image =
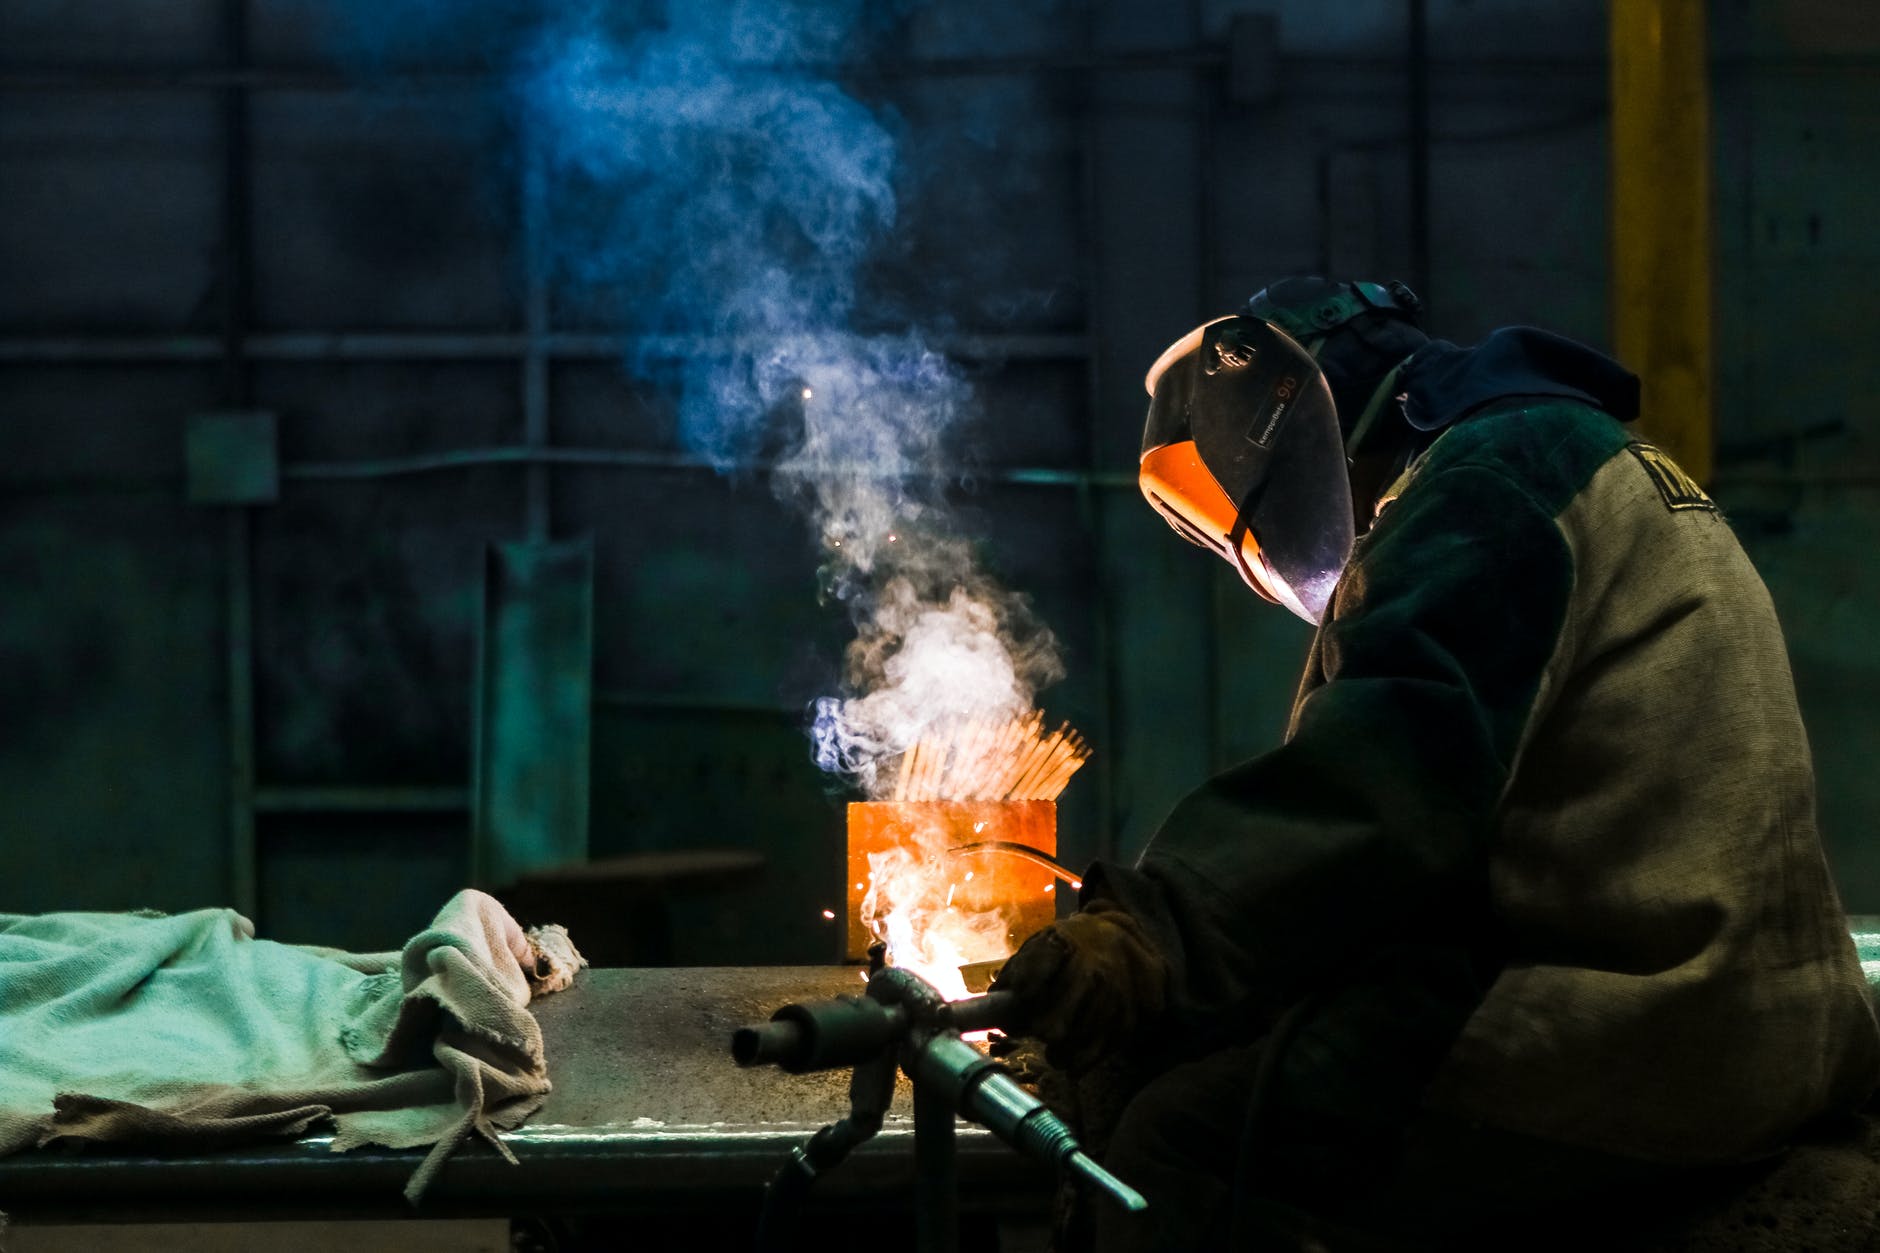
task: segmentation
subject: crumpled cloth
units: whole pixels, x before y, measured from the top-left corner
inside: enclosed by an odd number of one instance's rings
[[[522,1123],[551,1089],[539,1026],[528,1008],[532,996],[568,986],[584,962],[560,927],[525,933],[493,896],[465,889],[398,953],[360,954],[256,940],[252,923],[231,909],[206,909],[178,915],[74,913],[0,917],[0,1155],[38,1146],[99,1142],[179,1149],[206,1149],[333,1125],[333,1148],[434,1146],[406,1187],[415,1203],[450,1154],[474,1132],[514,1162],[499,1133]]]

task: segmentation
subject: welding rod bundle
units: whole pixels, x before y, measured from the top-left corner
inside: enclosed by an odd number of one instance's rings
[[[1043,729],[1042,714],[1035,711],[1026,717],[1002,722],[981,719],[957,719],[931,727],[904,753],[896,770],[892,800],[899,802],[946,800],[964,801],[1055,800],[1091,754],[1086,742],[1066,723],[1047,735]]]
[[[961,1033],[990,1029],[1010,1019],[1010,994],[997,993],[949,1003],[921,978],[901,968],[880,967],[870,976],[865,996],[786,1005],[768,1023],[735,1031],[731,1053],[740,1067],[773,1063],[790,1074],[853,1067],[850,1115],[822,1129],[795,1152],[768,1188],[757,1247],[768,1250],[788,1247],[796,1212],[813,1178],[836,1165],[879,1130],[892,1100],[897,1065],[914,1082],[920,1247],[955,1250],[958,1230],[952,1168],[954,1116],[963,1115],[981,1124],[1022,1154],[1071,1173],[1133,1212],[1147,1208],[1143,1198],[1084,1153],[1070,1128],[994,1061],[960,1038]],[[923,1161],[923,1152],[945,1160]]]

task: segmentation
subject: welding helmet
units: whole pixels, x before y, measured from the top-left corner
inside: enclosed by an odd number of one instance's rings
[[[1386,416],[1399,365],[1425,338],[1415,326],[1422,304],[1406,286],[1300,277],[1278,281],[1251,297],[1240,315],[1215,320],[1191,331],[1161,355],[1145,380],[1151,398],[1138,478],[1146,498],[1180,535],[1228,560],[1255,591],[1317,625],[1356,540],[1350,458],[1391,439]]]
[[[1163,352],[1145,379],[1151,400],[1141,451],[1138,482],[1149,503],[1186,539],[1227,559],[1256,592],[1315,624],[1321,620],[1356,537],[1345,450],[1336,408],[1321,368],[1303,345],[1271,322],[1248,314],[1217,319],[1190,332]]]

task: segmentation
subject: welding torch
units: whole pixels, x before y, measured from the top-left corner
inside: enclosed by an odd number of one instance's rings
[[[786,1195],[792,1205],[816,1175],[841,1161],[855,1147],[877,1132],[891,1102],[897,1060],[916,1086],[917,1109],[923,1090],[944,1098],[950,1110],[981,1124],[1020,1153],[1072,1173],[1133,1213],[1148,1208],[1143,1197],[1087,1155],[1068,1126],[997,1063],[960,1038],[962,1033],[991,1029],[1011,1020],[1015,1007],[1010,993],[994,993],[948,1003],[931,985],[905,969],[878,965],[863,996],[785,1005],[765,1024],[734,1032],[731,1053],[739,1066],[776,1065],[790,1074],[853,1067],[850,1116],[821,1130],[797,1151],[772,1183],[766,1213]]]

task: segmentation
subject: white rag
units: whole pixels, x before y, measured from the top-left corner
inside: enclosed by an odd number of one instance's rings
[[[434,1146],[405,1189],[415,1203],[450,1153],[474,1130],[514,1162],[499,1134],[533,1114],[551,1088],[539,1027],[528,1008],[531,996],[565,988],[584,961],[559,927],[524,932],[492,896],[465,889],[398,953],[360,954],[255,940],[253,923],[230,909],[207,909],[179,915],[76,913],[0,917],[0,1155],[53,1143],[96,1141],[208,1148],[269,1136],[297,1136],[328,1120],[336,1127],[332,1148]]]

